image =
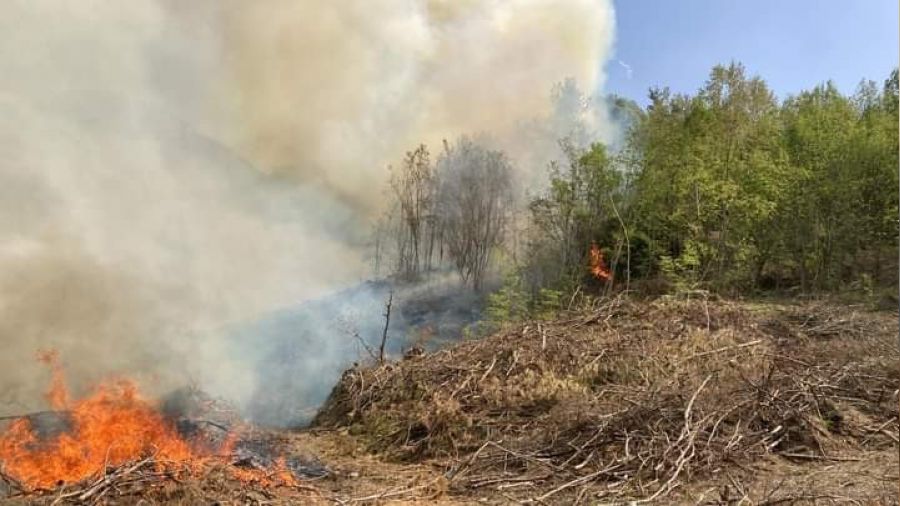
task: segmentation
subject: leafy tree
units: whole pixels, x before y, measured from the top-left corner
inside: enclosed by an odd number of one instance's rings
[[[532,225],[529,260],[527,273],[534,296],[538,296],[541,287],[556,289],[570,289],[584,280],[587,253],[592,242],[611,244],[613,240],[610,224],[614,219],[616,201],[621,200],[622,176],[602,144],[593,144],[588,151],[579,152],[570,146],[564,147],[569,159],[565,170],[556,164],[552,164],[549,188],[545,194],[533,200],[529,206]]]

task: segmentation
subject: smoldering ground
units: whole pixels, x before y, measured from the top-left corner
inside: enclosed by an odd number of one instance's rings
[[[387,163],[413,145],[469,132],[489,132],[511,152],[516,146],[514,133],[530,120],[550,117],[548,94],[553,84],[571,75],[589,92],[603,85],[602,66],[611,48],[613,29],[611,5],[605,0],[428,1],[330,2],[267,0],[263,2],[146,0],[135,2],[52,0],[5,2],[0,27],[0,353],[0,405],[5,413],[40,408],[46,373],[32,358],[38,348],[58,348],[76,391],[110,373],[135,376],[154,393],[190,381],[247,404],[259,382],[249,354],[259,336],[242,332],[240,347],[223,337],[263,315],[365,279],[368,267],[365,258],[369,224],[380,210]],[[299,372],[320,355],[340,353],[327,332],[298,361]],[[602,134],[603,114],[589,121]],[[532,170],[543,162],[527,162],[521,170]]]

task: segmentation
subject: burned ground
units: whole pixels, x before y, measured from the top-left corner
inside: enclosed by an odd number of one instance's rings
[[[897,504],[897,408],[900,385],[896,314],[822,302],[795,304],[725,301],[707,297],[637,301],[621,298],[606,300],[552,322],[529,322],[507,328],[491,336],[381,366],[359,367],[346,371],[308,430],[269,432],[255,440],[276,441],[281,455],[315,455],[323,473],[309,473],[294,484],[237,481],[224,470],[228,463],[210,464],[198,475],[146,478],[136,471],[123,486],[110,485],[96,502],[193,504],[212,501],[222,504],[370,503],[441,504],[493,503],[584,504],[628,502],[714,504]],[[14,500],[52,502],[70,488]]]

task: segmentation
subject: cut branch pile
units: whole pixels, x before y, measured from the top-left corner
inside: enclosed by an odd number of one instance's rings
[[[162,401],[161,410],[180,436],[194,448],[204,449],[183,460],[170,460],[153,447],[129,461],[110,462],[109,452],[104,463],[91,475],[77,482],[58,482],[50,486],[26,486],[6,471],[6,463],[0,460],[0,499],[35,504],[132,504],[139,499],[148,503],[207,503],[213,500],[238,504],[269,502],[273,499],[296,499],[300,495],[306,503],[322,495],[314,488],[303,484],[304,480],[324,477],[330,472],[314,457],[292,450],[287,435],[283,433],[259,429],[242,421],[232,407],[192,387],[174,391]],[[74,437],[70,413],[65,411],[46,411],[9,418],[8,422],[25,418],[41,445],[53,445],[59,437]]]
[[[254,476],[252,480],[236,480],[233,473],[235,468],[225,460],[209,460],[199,464],[191,464],[161,461],[150,457],[109,468],[96,476],[78,483],[63,485],[54,490],[25,490],[18,487],[5,497],[7,501],[21,501],[28,504],[133,504],[140,499],[149,504],[174,502],[181,504],[206,503],[212,500],[237,504],[271,503],[270,499],[301,496],[314,500],[323,496],[316,488],[282,477],[283,470],[274,468]]]
[[[53,490],[29,490],[19,484],[12,478],[0,472],[0,479],[9,486],[4,499],[31,504],[132,504],[139,499],[149,504],[174,502],[188,504],[215,500],[240,504],[268,503],[270,499],[302,496],[312,500],[323,497],[317,488],[299,482],[298,477],[324,476],[325,470],[318,462],[295,459],[277,463],[255,455],[251,459],[247,450],[238,448],[233,454],[190,462],[175,462],[158,459],[152,455],[116,466],[108,466],[96,475],[78,483],[64,484]]]
[[[348,371],[315,421],[321,427],[345,427],[385,458],[396,460],[433,460],[446,465],[450,491],[464,494],[480,489],[514,500],[538,503],[620,501],[648,502],[686,492],[692,483],[731,465],[741,468],[764,459],[776,458],[791,462],[852,460],[852,450],[889,448],[897,442],[896,394],[900,385],[894,316],[822,306],[749,309],[723,301],[666,299],[640,305],[621,298],[607,301],[589,314],[553,323],[533,322],[481,340],[395,364]]]

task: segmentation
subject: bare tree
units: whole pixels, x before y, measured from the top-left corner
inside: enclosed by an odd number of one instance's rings
[[[435,221],[433,212],[436,186],[433,167],[430,162],[430,155],[425,145],[420,145],[415,150],[408,152],[399,171],[393,172],[390,183],[396,207],[393,211],[397,214],[395,234],[397,259],[397,273],[407,279],[416,279],[422,271],[430,270],[436,234],[434,230]]]
[[[362,348],[373,360],[379,364],[385,364],[385,351],[389,335],[389,328],[393,303],[393,296],[394,292],[392,288],[389,293],[389,297],[385,303],[385,310],[383,314],[384,320],[384,324],[380,338],[380,343],[377,352],[373,346],[361,335],[357,327],[348,319],[339,319],[340,328],[347,334],[353,337]],[[0,417],[1,422],[3,417]]]
[[[445,149],[437,163],[436,171],[439,177],[438,207],[442,231],[448,254],[464,283],[470,283],[475,290],[481,289],[485,274],[492,254],[503,241],[512,203],[511,165],[503,152],[490,150],[464,137],[451,146],[445,142]]]

